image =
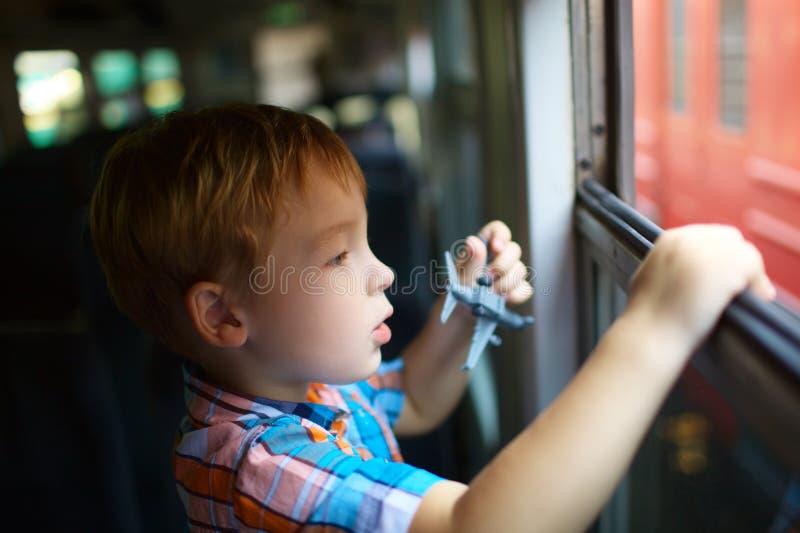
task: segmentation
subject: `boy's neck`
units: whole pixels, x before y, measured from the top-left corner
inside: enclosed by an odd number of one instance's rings
[[[311,383],[293,384],[289,385],[285,384],[272,383],[265,377],[265,373],[239,368],[224,368],[224,365],[204,365],[203,369],[211,381],[224,389],[253,396],[298,403],[307,401],[307,394]]]

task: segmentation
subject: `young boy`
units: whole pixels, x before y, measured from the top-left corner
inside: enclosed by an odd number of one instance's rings
[[[695,347],[706,336],[733,295],[749,287],[765,297],[775,296],[758,252],[734,228],[698,225],[665,232],[634,278],[627,307],[562,394],[466,487],[403,463],[394,436],[429,432],[449,414],[463,393],[469,376],[460,370],[469,346],[475,319],[461,306],[445,325],[438,320],[443,298],[438,300],[424,329],[396,361],[381,364],[381,347],[391,336],[384,322],[393,312],[384,292],[393,282],[393,272],[373,255],[368,244],[365,182],[357,165],[340,139],[316,119],[272,106],[234,105],[195,113],[179,112],[118,142],[109,155],[91,205],[91,232],[116,303],[136,322],[188,358],[185,379],[188,415],[181,427],[174,458],[177,486],[193,530],[340,531],[582,531],[592,522],[622,476],[654,415]],[[495,220],[480,230],[495,256],[489,268],[495,290],[515,304],[531,297],[519,248],[506,225]],[[472,235],[459,265],[461,283],[474,284],[488,252],[480,239]]]

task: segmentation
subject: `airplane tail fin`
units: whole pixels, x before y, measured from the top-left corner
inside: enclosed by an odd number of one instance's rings
[[[447,279],[451,285],[458,285],[458,274],[455,267],[452,256],[449,251],[445,251],[445,259],[447,271]]]
[[[453,311],[457,304],[457,300],[452,294],[448,292],[442,309],[441,316],[441,322],[445,323]]]
[[[457,304],[457,301],[450,290],[458,283],[458,277],[456,269],[450,253],[446,251],[445,254],[445,259],[447,270],[448,292],[443,307],[440,318],[442,323],[446,322],[453,311]]]

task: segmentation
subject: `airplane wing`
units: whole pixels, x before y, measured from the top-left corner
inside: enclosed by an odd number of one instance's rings
[[[490,340],[497,325],[497,322],[486,318],[479,318],[476,325],[466,363],[462,368],[464,370],[469,370],[474,367],[487,344]]]
[[[498,318],[498,322],[503,326],[510,329],[521,329],[534,323],[534,318],[531,316],[524,316],[505,309],[503,309]]]
[[[447,278],[449,285],[447,289],[448,293],[445,300],[440,317],[442,323],[446,322],[456,306],[458,301],[462,302],[466,305],[471,305],[479,301],[478,288],[466,287],[460,284],[457,272],[451,255],[446,250],[445,258],[447,269]]]
[[[451,292],[448,292],[441,313],[440,319],[442,323],[445,323],[454,309],[457,304],[457,300],[456,299]]]

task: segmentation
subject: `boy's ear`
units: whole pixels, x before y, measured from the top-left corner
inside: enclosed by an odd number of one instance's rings
[[[222,298],[223,287],[215,283],[202,281],[194,284],[187,290],[185,298],[185,305],[190,319],[195,329],[204,341],[218,347],[241,347],[247,339],[247,329],[238,310],[230,307]]]

